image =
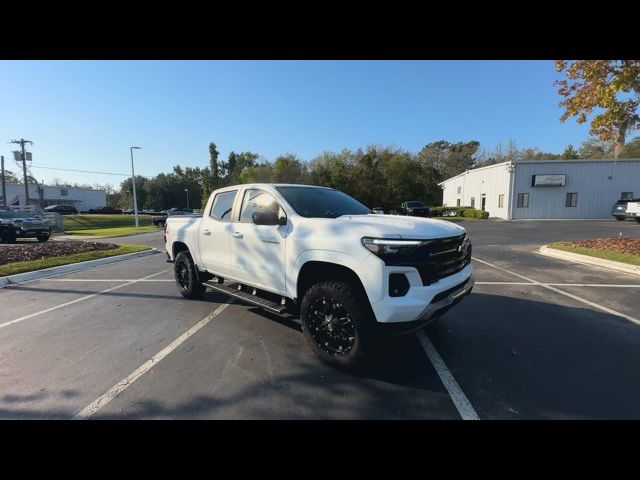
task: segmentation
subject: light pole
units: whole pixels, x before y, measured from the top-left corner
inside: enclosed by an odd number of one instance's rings
[[[135,181],[134,165],[133,154],[133,149],[141,149],[141,147],[135,146],[130,147],[131,159],[132,180],[133,198],[134,202],[134,206],[135,224],[136,228],[139,227],[138,214],[137,201]]]
[[[187,210],[189,210],[189,190],[185,188],[184,190],[186,193],[187,206]]]

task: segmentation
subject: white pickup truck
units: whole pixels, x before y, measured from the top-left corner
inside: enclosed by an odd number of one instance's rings
[[[372,214],[369,209],[348,195],[334,189],[301,185],[267,184],[246,184],[218,189],[211,194],[202,217],[169,217],[165,225],[164,236],[168,261],[173,262],[178,291],[187,298],[200,298],[208,288],[280,314],[287,312],[299,313],[303,331],[313,351],[322,359],[337,366],[354,367],[362,362],[371,350],[379,333],[406,333],[415,331],[441,315],[472,291],[473,282],[470,241],[464,228],[450,222],[423,218]]]
[[[631,201],[627,203],[626,212],[626,216],[630,218],[635,218],[638,223],[640,223],[640,201]]]

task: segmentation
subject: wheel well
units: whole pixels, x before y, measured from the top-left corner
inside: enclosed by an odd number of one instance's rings
[[[182,242],[174,242],[173,247],[172,245],[173,258],[175,261],[175,258],[179,252],[184,251],[190,252],[186,244]]]
[[[307,290],[314,284],[320,281],[325,281],[329,280],[336,281],[345,281],[351,283],[360,289],[362,294],[366,295],[364,287],[360,279],[354,271],[347,267],[329,262],[315,261],[311,261],[304,264],[298,275],[297,286],[297,301],[301,302]]]

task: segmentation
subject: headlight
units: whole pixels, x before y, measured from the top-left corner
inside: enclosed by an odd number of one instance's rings
[[[368,237],[364,237],[361,239],[363,246],[373,253],[379,256],[396,254],[403,255],[411,255],[417,248],[426,243],[426,242],[419,240],[382,239]]]

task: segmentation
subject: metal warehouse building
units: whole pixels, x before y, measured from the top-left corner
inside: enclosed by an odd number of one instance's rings
[[[558,160],[506,162],[466,171],[439,184],[443,190],[443,206],[470,206],[488,211],[491,217],[507,219],[598,219],[611,218],[611,207],[619,199],[640,197],[640,159],[620,159],[616,160]]]
[[[90,209],[106,206],[106,191],[88,188],[74,187],[48,186],[42,186],[43,202],[43,206],[56,205],[73,205],[79,211],[86,211]],[[25,196],[24,185],[20,184],[10,184],[6,184],[7,204],[20,205],[25,205]],[[29,203],[32,205],[40,205],[39,193],[36,185],[29,184]],[[2,200],[2,193],[0,190],[0,205],[4,204]]]

